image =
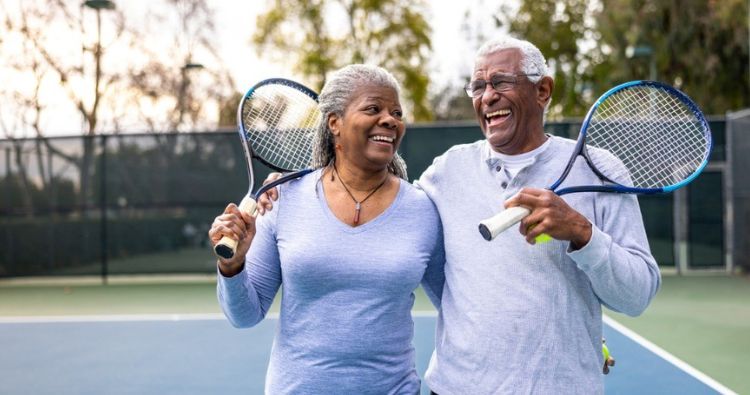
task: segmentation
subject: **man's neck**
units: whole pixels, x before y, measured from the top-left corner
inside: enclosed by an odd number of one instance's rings
[[[490,145],[493,150],[501,154],[508,155],[518,155],[533,151],[543,145],[547,141],[548,137],[543,130],[539,133],[534,133],[530,135],[524,143],[518,146],[518,148],[512,147],[498,147]]]

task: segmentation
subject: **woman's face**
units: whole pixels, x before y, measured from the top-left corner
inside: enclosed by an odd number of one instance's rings
[[[337,160],[344,165],[353,165],[365,170],[382,170],[391,162],[399,146],[405,132],[402,110],[397,92],[393,88],[377,85],[368,84],[358,88],[354,93],[351,100],[342,116],[330,115],[328,119],[328,125],[334,136],[335,141],[340,147],[336,153]]]

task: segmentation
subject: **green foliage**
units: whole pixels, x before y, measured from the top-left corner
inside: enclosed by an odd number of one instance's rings
[[[586,10],[589,0],[535,0],[533,1],[523,1],[517,13],[510,21],[507,27],[515,35],[530,41],[539,47],[542,52],[547,58],[550,66],[554,72],[555,88],[550,116],[579,114],[585,113],[587,105],[578,93],[580,89],[580,76],[578,72],[583,62],[578,45],[584,38],[586,30],[585,23]]]
[[[696,100],[706,113],[720,114],[747,106],[750,102],[748,87],[748,2],[743,0],[726,0],[718,1],[692,0],[679,2],[667,1],[605,0],[601,11],[594,15],[603,38],[599,45],[611,47],[622,64],[604,65],[615,60],[602,57],[602,69],[612,69],[614,75],[623,79],[648,78],[647,64],[651,59],[628,58],[625,49],[629,46],[640,46],[647,45],[651,47],[657,79],[682,89]],[[622,13],[606,12],[613,9],[628,10]],[[598,81],[606,80],[605,75],[596,75]]]
[[[403,86],[408,105],[415,121],[427,121],[433,119],[427,96],[429,81],[427,73],[427,61],[431,49],[430,26],[423,16],[424,5],[423,1],[389,0],[276,0],[270,8],[256,20],[257,29],[253,39],[260,54],[274,53],[282,55],[285,62],[293,61],[297,71],[312,82],[315,89],[320,90],[325,81],[327,73],[351,63],[370,63],[379,65],[391,71]],[[345,21],[346,31],[333,31],[334,27],[339,25],[342,17]]]
[[[743,0],[688,0],[679,2],[670,0],[522,0],[518,13],[506,23],[512,34],[529,40],[537,45],[547,57],[555,73],[556,90],[553,100],[553,115],[582,116],[596,97],[614,85],[630,80],[652,78],[673,85],[685,91],[709,114],[720,114],[750,105],[750,95],[748,75],[748,3]],[[634,54],[628,51],[628,47],[642,49]]]
[[[99,217],[47,216],[0,222],[0,232],[4,237],[3,249],[0,253],[0,277],[39,275],[81,274],[94,275],[101,273],[100,263],[101,253],[101,223]],[[107,255],[109,260],[159,252],[173,251],[181,248],[195,247],[197,237],[205,240],[205,229],[200,227],[200,236],[185,232],[187,224],[202,224],[218,211],[212,209],[210,213],[197,210],[189,212],[182,210],[152,210],[133,215],[110,215],[107,222]],[[163,266],[153,263],[148,269],[141,268],[139,273],[164,271]],[[133,272],[133,269],[120,267],[120,271]],[[186,269],[196,266],[183,262]],[[170,268],[171,272],[179,272],[181,268]]]
[[[60,178],[53,179],[46,190],[33,183],[24,183],[20,177],[16,174],[10,174],[0,179],[0,190],[4,192],[0,197],[0,211],[6,213],[13,213],[18,212],[27,215],[31,215],[35,212],[46,212],[50,210],[55,210],[64,212],[72,210],[76,203],[75,201],[76,197],[75,186],[71,180]],[[24,201],[28,199],[28,204]]]

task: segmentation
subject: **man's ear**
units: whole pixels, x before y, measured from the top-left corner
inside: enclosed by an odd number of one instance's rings
[[[340,132],[339,130],[340,126],[340,118],[335,114],[329,114],[327,120],[327,125],[329,129],[334,136],[339,136]]]
[[[541,108],[545,108],[551,99],[554,88],[554,80],[548,76],[544,76],[537,85],[537,100]]]

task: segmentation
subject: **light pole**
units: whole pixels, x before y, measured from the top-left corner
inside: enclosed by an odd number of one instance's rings
[[[114,10],[116,7],[114,2],[110,0],[87,0],[82,3],[82,7],[93,9],[96,13],[96,43],[93,49],[93,53],[95,65],[94,86],[94,100],[90,110],[88,112],[84,111],[84,115],[88,124],[88,134],[93,135],[96,128],[98,117],[98,107],[101,94],[100,91],[100,84],[102,75],[101,64],[102,53],[101,36],[101,10]],[[84,51],[87,49],[84,45]]]
[[[189,80],[188,72],[191,70],[198,70],[204,68],[203,64],[192,62],[189,58],[181,68],[181,75],[180,88],[178,94],[178,120],[177,127],[179,128],[182,124],[184,117],[186,101],[187,92],[190,81]]]
[[[115,10],[115,3],[110,0],[87,0],[83,2],[83,6],[96,10],[97,30],[97,34],[96,45],[94,49],[95,71],[94,103],[91,111],[89,123],[89,134],[93,134],[96,125],[97,117],[97,109],[100,93],[99,87],[101,78],[101,59],[102,55],[101,42],[101,10]]]
[[[97,120],[97,112],[100,96],[100,92],[99,88],[101,77],[101,10],[111,10],[115,9],[115,4],[110,0],[87,0],[82,3],[84,7],[90,8],[96,10],[97,26],[97,33],[96,46],[94,50],[95,66],[95,75],[94,102],[91,109],[89,117],[89,128],[88,135],[93,136]],[[108,270],[108,254],[107,223],[106,170],[106,145],[102,139],[102,151],[100,175],[100,230],[101,234],[100,243],[101,274],[103,284],[107,284]],[[84,141],[88,144],[93,144],[93,137],[90,137]],[[84,166],[85,170],[89,166]]]
[[[648,80],[656,81],[657,77],[656,68],[655,57],[654,52],[652,47],[648,45],[639,45],[634,47],[632,46],[628,46],[625,53],[627,58],[631,59],[636,58],[648,58],[649,66],[649,71]]]

